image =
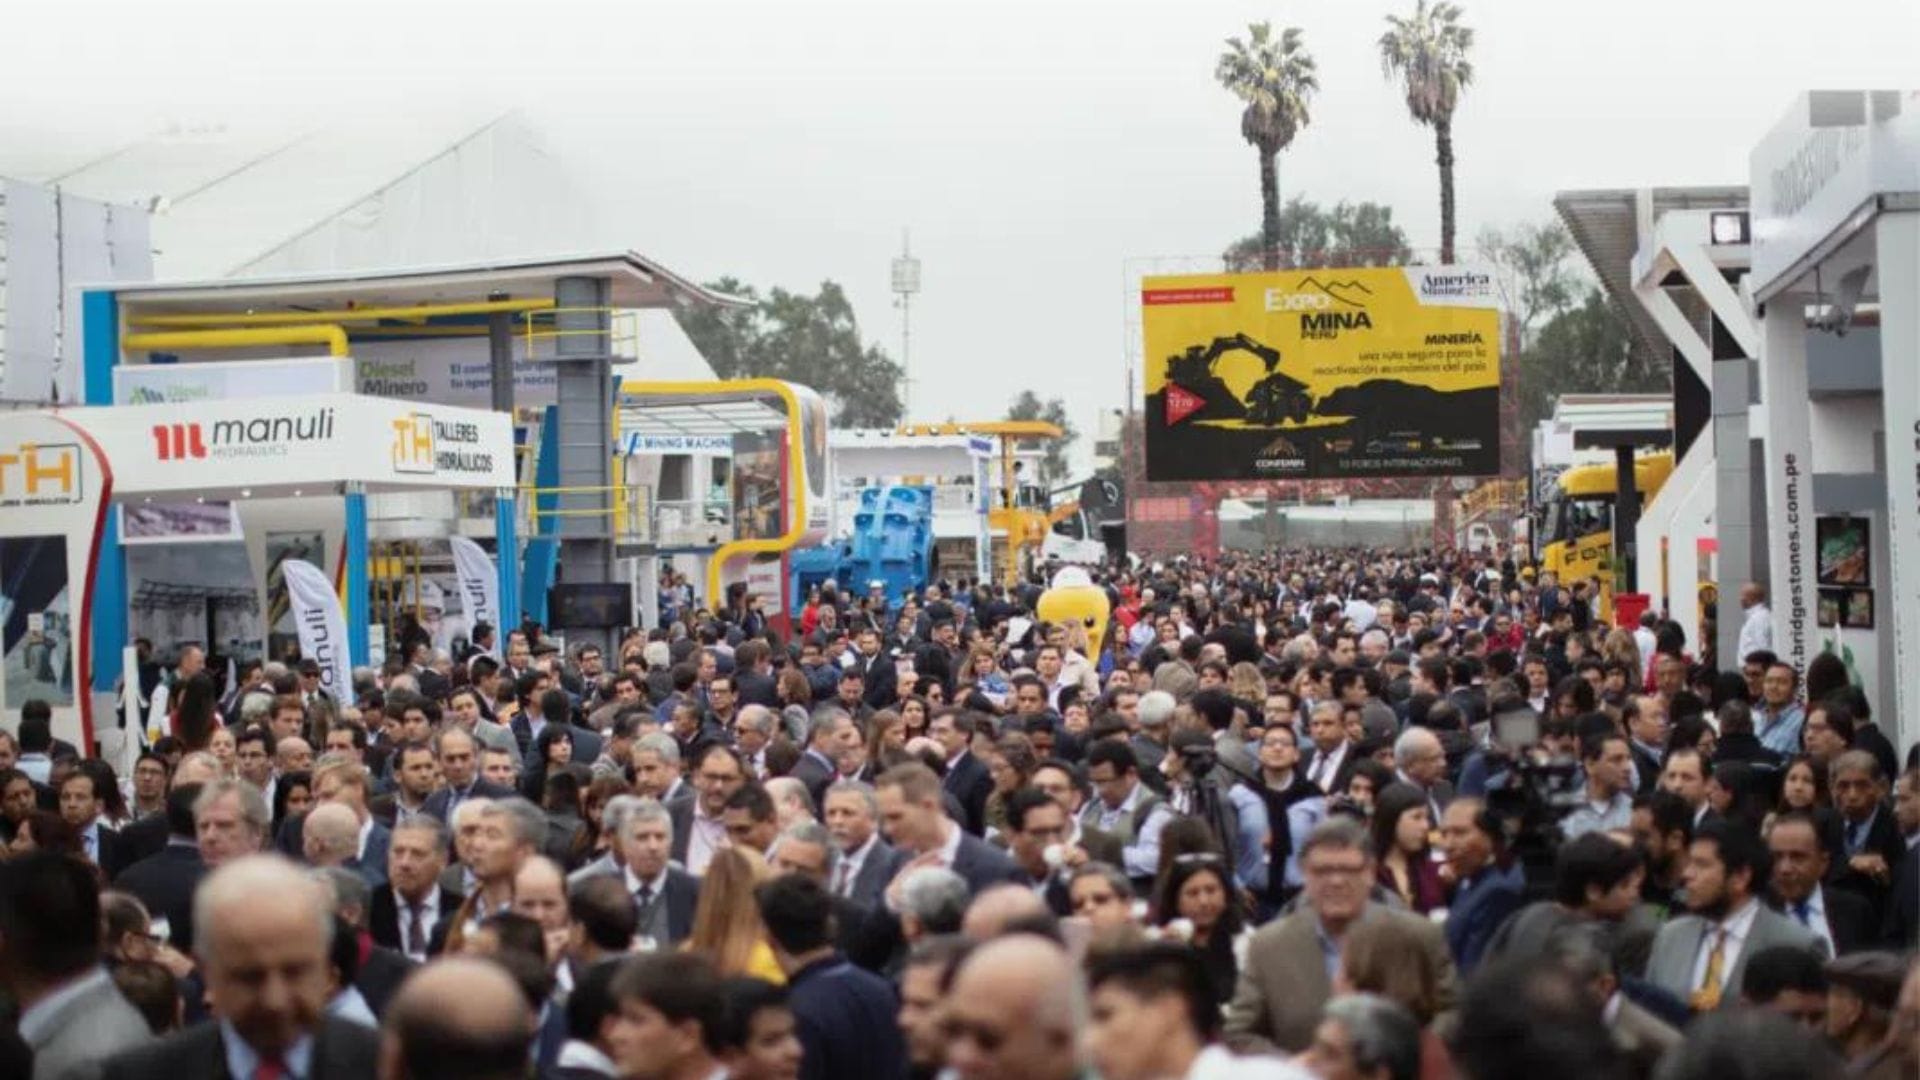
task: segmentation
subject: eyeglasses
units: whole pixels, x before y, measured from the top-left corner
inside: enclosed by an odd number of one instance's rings
[[[1224,858],[1217,853],[1207,852],[1194,852],[1177,855],[1173,861],[1175,865],[1184,866],[1217,866],[1224,865]]]

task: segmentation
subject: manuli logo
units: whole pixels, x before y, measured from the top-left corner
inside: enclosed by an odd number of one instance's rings
[[[197,422],[154,425],[151,430],[156,446],[156,453],[160,461],[171,461],[189,458],[204,459],[207,455],[202,426]]]

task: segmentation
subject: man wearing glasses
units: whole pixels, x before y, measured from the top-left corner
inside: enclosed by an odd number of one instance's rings
[[[1418,937],[1442,977],[1437,997],[1441,1010],[1452,1008],[1456,995],[1456,971],[1439,927],[1426,920],[1370,902],[1370,888],[1377,871],[1365,827],[1347,818],[1332,818],[1314,829],[1301,849],[1300,862],[1305,883],[1302,903],[1295,911],[1259,929],[1250,940],[1235,996],[1227,1008],[1224,1029],[1228,1046],[1241,1053],[1304,1050],[1310,1043],[1341,966],[1341,955],[1348,931],[1359,922],[1382,919],[1406,920],[1408,931]]]

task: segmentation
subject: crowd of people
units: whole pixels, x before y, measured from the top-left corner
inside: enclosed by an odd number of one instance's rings
[[[1115,565],[1096,573],[1108,620],[1041,620],[1045,583],[931,585],[915,596],[821,586],[787,623],[744,594],[707,609],[677,592],[663,625],[562,651],[533,623],[500,635],[482,624],[462,656],[403,632],[392,660],[330,695],[312,662],[239,664],[224,681],[192,643],[147,677],[160,737],[127,776],[53,737],[50,708],[30,702],[0,737],[0,841],[0,1076],[126,1080],[401,1078],[1017,1078],[1035,1080],[1317,1076],[1329,1080],[1920,1076],[1920,746],[1900,755],[1840,659],[1821,654],[1802,673],[1771,652],[1763,589],[1743,590],[1742,655],[1728,663],[1653,612],[1631,627],[1607,626],[1595,582],[1560,582],[1509,556],[1294,548],[1259,554]]]

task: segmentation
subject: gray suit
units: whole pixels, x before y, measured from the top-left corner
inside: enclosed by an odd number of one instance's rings
[[[1715,924],[1698,915],[1686,915],[1669,921],[1656,935],[1645,977],[1686,1003],[1694,992],[1693,973],[1702,949],[1706,947]],[[1792,918],[1776,913],[1761,903],[1733,965],[1723,978],[1719,1007],[1725,1009],[1739,1000],[1746,964],[1753,955],[1768,948],[1784,945],[1804,948],[1819,954],[1818,938]]]
[[[1318,915],[1306,906],[1261,928],[1251,937],[1233,998],[1225,1010],[1224,1033],[1228,1046],[1240,1053],[1271,1053],[1276,1047],[1290,1053],[1306,1049],[1333,990],[1318,937]],[[1379,919],[1403,920],[1422,942],[1430,962],[1440,974],[1437,993],[1439,1011],[1444,1012],[1454,1007],[1457,988],[1456,971],[1441,929],[1429,920],[1369,902],[1359,919],[1364,922]]]
[[[105,1059],[121,1051],[151,1042],[154,1036],[144,1019],[113,984],[103,969],[96,969],[81,978],[88,984],[79,994],[43,1017],[35,1017],[27,1040],[34,1054],[33,1080],[93,1080],[101,1075]]]

